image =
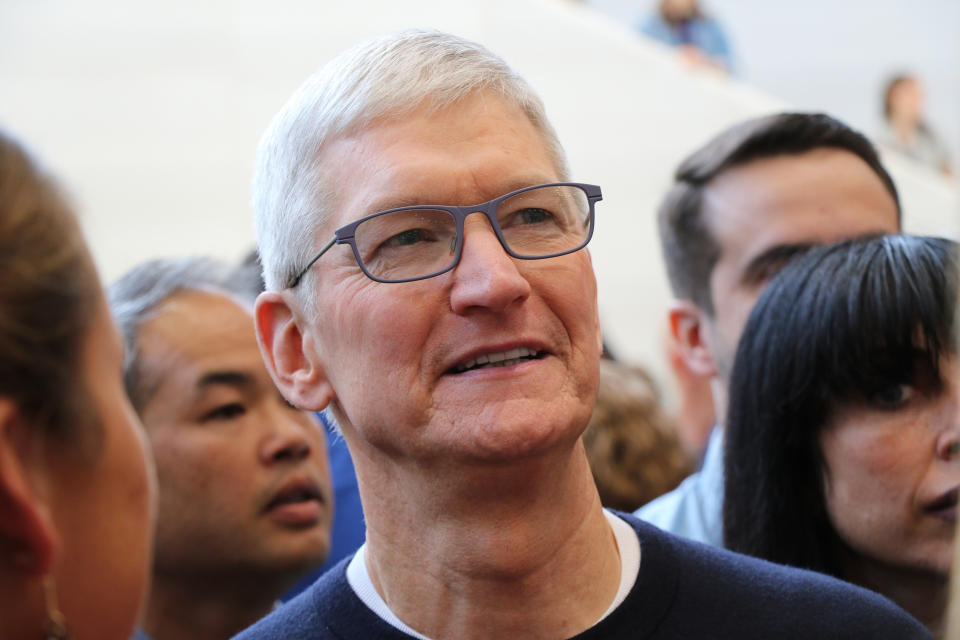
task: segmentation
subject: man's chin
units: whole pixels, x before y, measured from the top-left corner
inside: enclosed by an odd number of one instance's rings
[[[570,413],[543,408],[522,412],[509,412],[499,420],[477,424],[469,434],[464,434],[464,445],[470,444],[462,449],[462,456],[477,465],[486,464],[502,465],[514,462],[529,461],[534,458],[571,450],[586,427],[588,416],[580,420],[572,419]]]
[[[264,549],[262,555],[257,563],[261,571],[266,575],[273,573],[284,576],[292,583],[297,581],[304,575],[323,564],[328,555],[330,548],[330,538],[328,534],[314,538],[299,540],[282,540],[270,549]]]

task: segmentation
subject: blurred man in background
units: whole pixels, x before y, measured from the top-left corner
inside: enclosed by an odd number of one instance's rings
[[[225,270],[208,260],[151,261],[132,270],[110,288],[111,308],[126,341],[125,375],[128,392],[142,421],[155,455],[160,495],[152,593],[141,626],[141,637],[156,640],[227,639],[270,611],[281,594],[302,575],[322,562],[328,551],[333,510],[325,444],[316,418],[289,405],[277,391],[260,358],[249,303],[226,289]]]
[[[764,286],[791,258],[813,246],[861,236],[900,231],[900,211],[897,190],[870,142],[861,134],[824,114],[785,113],[744,121],[724,131],[682,162],[658,213],[660,238],[674,298],[669,311],[669,326],[686,370],[710,380],[714,413],[719,424],[711,433],[701,469],[674,490],[638,510],[635,515],[673,533],[718,546],[722,546],[723,460],[722,422],[726,412],[729,376],[741,330]]]

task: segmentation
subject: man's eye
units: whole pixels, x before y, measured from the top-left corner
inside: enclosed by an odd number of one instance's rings
[[[541,208],[524,208],[512,214],[509,220],[510,225],[518,225],[537,224],[550,221],[555,218],[554,214],[549,210]]]
[[[232,420],[245,414],[246,409],[242,404],[236,403],[230,403],[218,407],[207,413],[201,418],[201,422],[218,421]]]
[[[897,409],[907,404],[914,396],[916,392],[913,386],[906,384],[897,384],[888,387],[872,394],[869,399],[872,405],[882,409]]]
[[[434,234],[428,230],[424,229],[410,229],[394,235],[380,244],[381,248],[397,247],[402,246],[407,246],[423,242],[429,242],[435,239]]]

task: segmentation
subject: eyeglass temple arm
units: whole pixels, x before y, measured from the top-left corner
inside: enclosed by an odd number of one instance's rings
[[[295,288],[305,274],[319,258],[335,244],[337,240],[335,235],[307,264],[295,277],[292,282],[287,288]]]

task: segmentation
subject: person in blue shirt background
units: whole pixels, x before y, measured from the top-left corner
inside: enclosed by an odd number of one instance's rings
[[[638,29],[645,35],[678,49],[684,60],[695,66],[716,68],[728,72],[734,72],[733,57],[727,36],[719,22],[702,11],[697,0],[661,0],[658,10],[638,24]]]

